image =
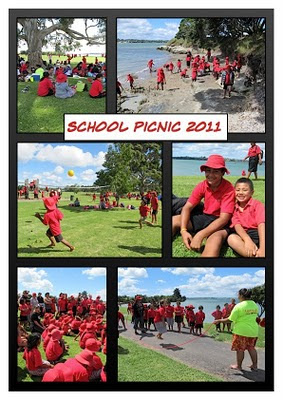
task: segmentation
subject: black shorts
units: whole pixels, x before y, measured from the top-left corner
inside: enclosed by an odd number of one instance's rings
[[[246,232],[252,240],[258,247],[259,245],[259,239],[258,230],[256,229],[248,229]],[[229,234],[237,234],[234,229],[229,228],[231,229],[229,229]]]
[[[216,329],[222,330],[221,329],[221,324],[219,323],[217,324],[216,325]]]
[[[195,327],[197,329],[203,328],[203,323],[199,324],[196,324]]]
[[[190,220],[192,224],[193,228],[193,233],[196,233],[204,229],[208,226],[215,220],[219,217],[217,217],[213,215],[203,214],[195,214],[195,216],[192,212]]]
[[[158,211],[159,210],[152,210],[152,215],[157,215]]]
[[[24,316],[20,315],[20,321],[23,322],[28,321],[28,317],[26,316]]]
[[[176,315],[175,318],[175,322],[178,323],[182,323],[183,319],[182,316]]]
[[[154,324],[154,318],[152,318],[150,317],[148,321],[149,324]]]
[[[194,327],[195,326],[195,322],[194,321],[190,321],[192,322],[189,322],[189,326]]]
[[[257,172],[258,162],[258,156],[253,156],[255,157],[250,157],[249,160],[249,166],[248,171],[251,172]]]
[[[80,333],[79,332],[79,329],[72,329],[71,331],[76,334]]]
[[[232,84],[228,84],[228,85],[224,83],[223,86],[224,90],[227,90],[230,86],[231,90],[233,85]]]
[[[55,240],[56,240],[57,243],[61,242],[63,239],[63,238],[62,234],[56,235],[56,236],[53,235],[50,229],[50,227],[46,232],[47,235],[50,236],[54,236]]]

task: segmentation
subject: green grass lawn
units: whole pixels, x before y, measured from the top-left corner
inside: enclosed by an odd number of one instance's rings
[[[122,382],[164,382],[168,381],[173,382],[191,382],[195,381],[202,382],[222,381],[219,378],[207,373],[191,368],[184,364],[164,355],[163,355],[156,351],[145,348],[128,339],[121,337],[119,338],[118,355],[118,381]]]
[[[203,180],[204,180],[204,176],[173,176],[173,192],[176,196],[181,197],[189,197],[189,196],[196,185]],[[177,235],[173,242],[173,247],[172,252],[173,257],[185,257],[196,258],[200,256],[200,253],[190,250],[186,249],[183,243],[180,235]],[[265,204],[265,179],[260,177],[257,181],[253,180],[254,186],[254,198]],[[231,257],[237,257],[236,253],[230,248],[224,245],[219,256],[228,258]],[[235,176],[225,176],[225,179],[229,180],[233,184],[233,186],[239,177]]]
[[[161,257],[162,253],[161,238],[162,233],[161,224],[161,210],[158,214],[158,225],[153,227],[144,225],[142,230],[138,227],[139,213],[138,208],[141,202],[136,200],[121,199],[120,203],[136,205],[137,210],[130,210],[118,208],[110,210],[89,210],[85,211],[80,208],[68,206],[71,193],[64,192],[59,204],[59,208],[64,215],[63,221],[61,223],[63,237],[76,247],[72,253],[65,245],[59,243],[53,248],[47,248],[49,241],[45,234],[47,227],[33,216],[37,212],[44,215],[45,209],[41,200],[18,200],[18,257],[25,257],[138,257]],[[98,204],[98,199],[93,203],[91,194],[79,193],[74,196],[78,197],[82,205]]]
[[[76,93],[73,97],[65,99],[59,99],[54,96],[41,97],[37,95],[38,82],[18,82],[18,133],[63,133],[64,127],[64,113],[80,114],[89,113],[89,114],[106,113],[106,98],[92,99],[86,91]],[[75,85],[80,80],[81,80],[87,83],[88,89],[90,89],[91,83],[84,78],[78,79],[70,78],[68,80],[69,85]],[[21,92],[24,87],[30,87],[28,92]]]
[[[30,376],[25,366],[25,361],[23,358],[23,352],[18,352],[18,381],[31,382],[40,382],[42,378],[40,377]],[[74,337],[68,336],[62,336],[66,344],[69,345],[69,349],[62,358],[62,362],[63,362],[70,358],[74,358],[76,354],[78,354],[83,350],[79,346],[79,340],[74,341]],[[101,352],[96,353],[101,359],[103,364],[105,365],[106,359],[106,355]],[[42,359],[46,360],[46,356],[41,342],[39,349],[41,353]]]

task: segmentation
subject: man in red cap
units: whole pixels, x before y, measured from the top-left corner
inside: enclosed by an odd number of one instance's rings
[[[45,225],[49,225],[49,229],[47,230],[46,234],[50,240],[51,244],[47,247],[53,247],[58,243],[62,243],[66,246],[72,251],[75,249],[68,241],[63,238],[61,229],[60,222],[63,218],[63,215],[56,206],[57,200],[52,197],[48,197],[43,199],[44,205],[47,211],[44,215],[43,219],[40,214],[36,212],[35,216]]]
[[[201,182],[195,187],[186,203],[182,209],[181,215],[177,215],[173,216],[173,236],[180,230],[182,236],[183,242],[187,249],[191,249],[196,251],[200,251],[204,239],[206,239],[205,248],[201,257],[218,257],[223,243],[226,239],[225,228],[227,227],[233,213],[235,204],[235,195],[233,185],[228,181],[223,178],[224,174],[229,172],[225,165],[225,159],[220,155],[210,155],[206,163],[200,166],[201,172],[205,172],[205,180]],[[203,208],[201,203],[204,200]]]

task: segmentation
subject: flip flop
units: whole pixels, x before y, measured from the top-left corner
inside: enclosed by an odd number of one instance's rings
[[[243,369],[238,367],[237,365],[230,365],[230,368],[236,370],[243,371]]]

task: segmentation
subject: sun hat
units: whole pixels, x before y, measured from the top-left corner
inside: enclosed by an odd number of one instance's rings
[[[60,340],[62,338],[62,334],[60,330],[56,329],[54,329],[53,331],[52,329],[51,336],[52,340],[55,341]]]
[[[52,332],[55,328],[56,330],[56,326],[54,324],[51,324],[47,327],[48,331]]]
[[[226,167],[225,163],[225,159],[220,155],[217,155],[213,154],[215,155],[210,155],[207,160],[206,163],[200,166],[200,171],[203,172],[208,166],[208,168],[217,169],[224,169],[226,173],[226,174],[230,174],[229,170]]]
[[[44,198],[43,203],[44,201],[44,204],[48,211],[52,211],[56,209],[56,206],[53,198],[51,197],[47,197],[49,198]]]
[[[94,362],[93,361],[93,357],[92,352],[86,349],[79,354],[75,356],[75,359],[80,363],[84,365],[91,366],[93,366]]]
[[[190,309],[195,309],[195,307],[191,304],[189,304],[188,307]]]
[[[59,372],[62,377],[63,377],[65,383],[66,382],[72,382],[73,380],[73,375],[71,369],[67,367],[64,363],[59,363],[55,365],[53,369],[51,369],[51,370]]]
[[[86,340],[85,345],[85,349],[90,350],[88,351],[96,352],[100,350],[101,346],[101,342],[95,339],[91,338],[90,338]]]
[[[57,76],[56,81],[58,83],[62,83],[67,81],[67,76],[65,74],[61,73],[60,72]]]

